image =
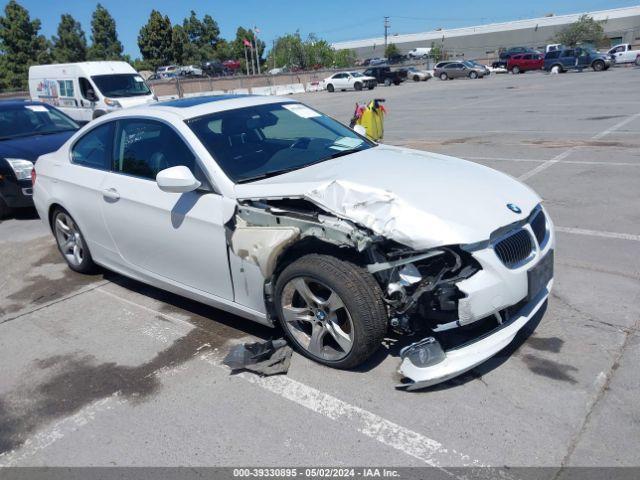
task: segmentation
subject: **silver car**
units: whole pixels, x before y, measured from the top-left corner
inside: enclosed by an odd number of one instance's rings
[[[468,78],[472,79],[483,78],[486,74],[486,69],[472,65],[465,62],[456,61],[454,62],[449,62],[443,65],[437,64],[434,72],[434,76],[438,77],[442,80],[450,80],[456,78]]]

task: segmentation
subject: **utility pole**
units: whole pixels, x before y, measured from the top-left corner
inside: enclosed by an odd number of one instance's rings
[[[386,52],[388,41],[388,31],[390,27],[389,19],[390,17],[385,15],[384,20],[384,38],[385,52]]]

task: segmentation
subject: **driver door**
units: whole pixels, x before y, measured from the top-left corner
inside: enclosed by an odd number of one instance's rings
[[[102,185],[102,211],[105,222],[123,266],[141,274],[231,300],[233,296],[227,257],[227,249],[221,196],[212,192],[207,180],[192,151],[172,127],[159,121],[144,119],[124,119],[116,122],[113,146],[113,162],[111,172],[107,173]],[[156,184],[155,177],[159,171],[178,165],[187,166],[204,187],[201,191],[194,191],[181,194],[162,192]]]

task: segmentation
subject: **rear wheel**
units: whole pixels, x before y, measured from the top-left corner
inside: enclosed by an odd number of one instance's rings
[[[478,76],[477,72],[473,71],[469,73],[469,78],[474,79],[476,79]]]
[[[334,86],[332,84],[328,84],[326,88],[328,92],[332,93],[333,91],[334,93]]]
[[[84,237],[76,223],[67,211],[57,207],[52,216],[52,225],[59,251],[60,251],[70,268],[75,271],[81,273],[92,273],[96,270],[96,266],[93,261]]]
[[[635,60],[635,62],[634,62],[636,66],[640,66],[640,56],[638,56]]]
[[[514,66],[512,69],[512,74],[519,74],[520,72],[520,68],[518,66]]]
[[[602,71],[605,69],[605,65],[603,61],[599,60],[596,60],[592,65],[593,70],[596,71]]]
[[[413,78],[413,79],[415,82],[419,82],[420,81],[420,77],[418,75],[414,75]]]
[[[301,258],[285,268],[276,283],[275,302],[279,319],[288,339],[300,353],[320,363],[337,368],[352,368],[362,363],[379,348],[387,328],[387,317],[381,289],[371,275],[359,267],[331,256],[312,254]]]
[[[440,74],[439,78],[444,81],[448,79],[448,75],[444,72]]]

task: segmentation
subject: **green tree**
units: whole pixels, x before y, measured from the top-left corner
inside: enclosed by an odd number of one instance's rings
[[[230,43],[230,51],[232,54],[234,59],[240,60],[243,70],[246,72],[244,49],[244,41],[245,39],[254,45],[254,33],[252,29],[246,29],[243,27],[237,27],[236,36],[233,42]],[[264,63],[263,57],[266,46],[265,42],[257,38],[257,54],[261,67]],[[251,61],[250,53],[248,52],[249,61]],[[255,55],[255,48],[254,50],[254,57]]]
[[[28,11],[14,0],[10,0],[5,7],[4,16],[0,17],[0,89],[21,89],[26,88],[29,66],[36,64],[50,62],[50,46],[45,37],[38,34],[42,23],[37,19],[31,20]]]
[[[86,61],[87,56],[87,43],[85,34],[80,23],[73,18],[70,14],[63,14],[57,29],[57,36],[52,37],[52,56],[55,61],[61,63]]]
[[[186,49],[186,57],[193,61],[203,61],[217,58],[216,53],[216,48],[220,40],[220,31],[217,22],[208,14],[204,16],[202,20],[198,18],[196,13],[192,10],[189,17],[184,19],[182,26],[188,39],[188,46]]]
[[[146,25],[141,28],[138,37],[138,45],[141,53],[144,60],[156,67],[170,63],[173,58],[172,45],[172,38],[173,32],[170,20],[167,15],[163,16],[159,11],[155,10],[151,11],[149,19]]]
[[[440,61],[445,59],[444,57],[444,53],[442,47],[442,45],[436,45],[433,41],[431,44],[430,56],[436,61]]]
[[[181,64],[187,63],[188,59],[186,58],[189,54],[190,44],[188,37],[184,29],[181,25],[174,25],[171,34],[171,53],[172,63]]]
[[[566,27],[556,35],[557,42],[572,47],[582,43],[589,43],[598,46],[603,46],[607,44],[607,38],[604,33],[603,22],[594,20],[593,18],[585,14],[580,17],[576,22]]]
[[[357,56],[354,50],[348,49],[341,50],[334,51],[334,66],[338,68],[343,68],[350,67],[354,65],[357,59]]]
[[[289,67],[295,67],[306,68],[306,57],[304,44],[298,31],[294,33],[282,36],[277,38],[269,55],[268,62],[269,66],[275,65],[276,68]]]
[[[392,58],[392,57],[400,55],[400,51],[397,46],[393,43],[389,43],[385,49],[385,57],[388,58]]]
[[[317,66],[327,67],[332,66],[334,62],[335,52],[331,46],[327,41],[320,39],[314,34],[310,34],[304,44],[306,66],[313,68]]]
[[[98,2],[96,9],[93,13],[92,17],[91,26],[92,31],[91,38],[92,44],[88,52],[88,58],[92,60],[120,60],[122,57],[123,47],[118,38],[115,21],[106,8],[105,8]]]

